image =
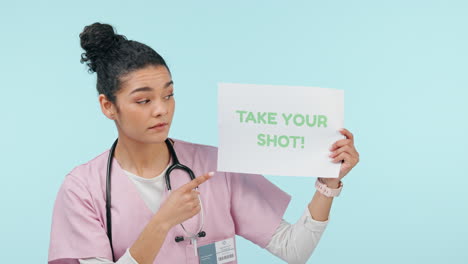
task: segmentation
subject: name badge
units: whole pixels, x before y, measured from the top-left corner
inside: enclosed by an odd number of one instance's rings
[[[236,260],[236,256],[234,244],[234,238],[229,238],[224,240],[202,246],[198,247],[198,253],[200,264],[221,264],[229,262]]]

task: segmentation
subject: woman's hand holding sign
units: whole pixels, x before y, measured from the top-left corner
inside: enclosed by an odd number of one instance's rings
[[[341,180],[359,161],[359,154],[354,145],[354,138],[352,133],[344,128],[339,132],[345,136],[346,136],[346,139],[342,139],[335,142],[330,148],[331,154],[329,155],[333,163],[341,162],[341,166],[338,178],[322,178],[321,181],[325,183],[330,188],[334,189],[338,188]],[[327,221],[329,215],[333,198],[324,196],[320,192],[316,191],[311,202],[309,203],[308,208],[313,219],[319,221]]]
[[[359,154],[356,149],[354,145],[354,137],[352,133],[344,128],[338,132],[346,136],[346,139],[339,140],[334,143],[330,148],[331,153],[329,156],[335,164],[337,162],[342,162],[338,178],[325,178],[321,180],[328,185],[328,187],[333,188],[337,188],[341,179],[347,175],[350,170],[359,162]]]

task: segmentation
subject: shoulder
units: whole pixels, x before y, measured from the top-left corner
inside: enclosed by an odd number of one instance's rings
[[[203,144],[190,142],[178,139],[173,138],[169,138],[172,140],[181,147],[187,148],[207,150],[208,151],[217,151],[218,147],[209,145]]]
[[[76,166],[67,173],[62,182],[56,197],[54,209],[59,214],[62,212],[73,212],[76,210],[87,210],[87,212],[96,212],[103,209],[105,205],[105,197],[104,197],[106,185],[106,167],[109,151],[106,150],[90,160]]]
[[[173,139],[174,143],[174,149],[178,158],[180,163],[191,168],[194,173],[198,176],[206,173],[212,171],[220,175],[210,180],[210,184],[226,184],[225,173],[223,172],[218,172],[218,148],[214,146],[204,144],[194,143],[189,142],[177,139]],[[219,176],[223,175],[223,177]]]
[[[171,138],[174,142],[174,148],[178,151],[177,154],[182,151],[181,155],[186,155],[186,154],[190,155],[194,157],[200,157],[211,158],[216,157],[217,159],[218,147],[214,146],[190,142],[178,139]]]
[[[67,175],[64,182],[71,181],[79,182],[86,187],[93,186],[97,187],[102,185],[105,181],[105,176],[107,167],[107,163],[109,154],[109,148],[95,157],[88,161],[84,163],[78,165],[73,168]]]

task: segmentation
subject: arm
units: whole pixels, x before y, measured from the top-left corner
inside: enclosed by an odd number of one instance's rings
[[[273,235],[269,243],[266,248],[268,251],[290,264],[301,264],[307,262],[317,245],[329,221],[322,222],[313,220],[310,215],[308,209],[305,209],[301,218],[294,224],[289,223],[283,219]]]
[[[80,264],[109,264],[113,263],[120,264],[135,264],[152,263],[158,254],[163,244],[168,232],[172,226],[171,226],[170,222],[162,218],[160,214],[156,213],[143,230],[136,241],[134,243],[117,262],[110,261],[104,258],[91,258],[79,259]]]
[[[198,177],[182,186],[176,190],[171,192],[168,198],[143,230],[138,238],[129,250],[129,254],[140,264],[153,263],[170,229],[174,226],[190,218],[199,213],[200,207],[198,196],[199,192],[194,190],[193,189],[212,177],[213,173],[211,172]]]
[[[199,192],[193,189],[213,176],[213,173],[208,173],[198,177],[172,192],[156,214],[151,219],[132,246],[126,252],[116,263],[121,264],[148,264],[153,263],[163,244],[170,229],[174,226],[192,217],[200,211],[200,206],[198,196]],[[101,258],[88,258],[79,260],[80,264],[109,264],[114,262]]]
[[[313,219],[319,221],[327,221],[330,213],[331,207],[333,201],[333,197],[328,197],[324,195],[317,191],[316,191],[311,201],[308,205],[308,209]],[[338,182],[334,181],[327,181],[326,184],[329,188],[336,189],[339,185],[339,180]]]
[[[79,263],[82,264],[113,264],[114,262],[110,260],[103,258],[97,257],[99,258],[91,258],[79,259]],[[131,255],[129,251],[129,249],[127,249],[124,255],[116,262],[114,263],[119,264],[138,264]]]
[[[141,264],[148,263],[152,263],[156,257],[166,237],[168,232],[173,225],[158,214],[155,214],[154,216],[146,226],[138,238],[129,250],[130,255],[135,259],[137,263]]]
[[[269,251],[289,263],[305,263],[309,258],[319,241],[328,223],[328,219],[331,207],[333,201],[333,197],[328,197],[316,191],[304,214],[296,223],[292,225],[287,222],[282,220],[272,237],[266,248]],[[330,149],[332,151],[331,157],[333,162],[342,162],[339,178],[330,179],[322,179],[328,187],[334,189],[338,188],[341,180],[359,161],[359,155],[354,147],[353,135],[344,128],[341,133],[345,135],[347,139],[340,140],[334,143]]]

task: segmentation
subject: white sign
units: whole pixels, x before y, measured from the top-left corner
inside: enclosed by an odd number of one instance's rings
[[[304,176],[334,178],[338,177],[341,163],[333,163],[329,157],[329,148],[335,141],[345,138],[338,130],[344,127],[344,90],[314,87],[238,84],[220,83],[218,89],[218,119],[219,133],[218,156],[218,170],[222,171],[289,176]]]

